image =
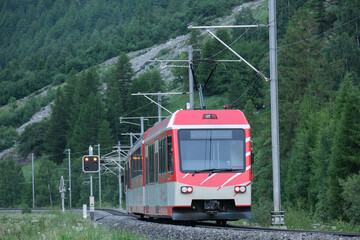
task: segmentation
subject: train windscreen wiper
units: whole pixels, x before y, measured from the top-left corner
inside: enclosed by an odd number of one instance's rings
[[[217,169],[213,168],[210,168],[212,169],[205,169],[199,170],[195,170],[192,175],[193,176],[197,173],[201,173],[208,172],[212,173],[212,172]]]
[[[210,169],[205,169],[199,170],[195,170],[192,175],[193,176],[197,173],[211,172],[209,174],[210,177],[213,173],[224,172],[228,172],[237,171],[237,169],[221,168],[220,169],[216,168],[212,168]]]

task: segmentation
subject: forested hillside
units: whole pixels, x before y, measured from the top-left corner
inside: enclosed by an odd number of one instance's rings
[[[120,116],[156,116],[157,110],[146,99],[129,96],[135,92],[177,91],[187,89],[188,73],[187,68],[173,68],[174,80],[165,82],[156,68],[135,78],[127,52],[144,48],[182,34],[190,33],[186,26],[206,24],[217,17],[225,15],[235,6],[247,1],[236,0],[226,1],[205,0],[199,1],[162,0],[140,1],[63,0],[49,1],[19,1],[3,1],[0,22],[1,31],[0,66],[0,105],[10,103],[11,110],[0,112],[1,128],[0,151],[18,143],[16,150],[24,157],[33,151],[42,164],[38,166],[40,174],[37,178],[37,206],[58,205],[57,186],[60,173],[54,169],[66,168],[65,149],[71,148],[72,158],[77,159],[85,153],[89,145],[100,144],[103,152],[109,152],[118,141],[127,142],[121,133],[138,132],[138,127],[122,125],[118,120]],[[291,213],[303,213],[309,218],[325,222],[342,220],[346,222],[360,223],[360,201],[359,197],[360,171],[360,2],[349,0],[299,0],[295,1],[277,0],[277,7],[281,181],[283,209]],[[244,111],[252,127],[253,148],[255,155],[253,194],[253,220],[263,224],[270,221],[269,213],[272,208],[272,181],[269,84],[242,63],[217,63],[212,60],[237,58],[215,40],[192,30],[188,42],[201,52],[194,52],[194,69],[196,83],[202,83],[207,100],[217,99],[221,104],[210,106],[220,108],[225,104]],[[269,77],[268,40],[268,29],[248,29],[219,30],[215,33],[249,62]],[[44,104],[39,100],[26,108],[15,105],[15,100],[25,96],[51,83],[55,85],[63,82],[64,86],[49,94],[48,98],[54,99],[51,117],[47,120],[31,125],[17,139],[15,129],[17,116],[26,119],[24,110],[41,108]],[[0,176],[0,206],[11,207],[27,202],[31,193],[31,185],[15,183],[12,189],[5,187],[7,178],[25,178],[17,171],[6,171],[18,167],[14,160],[0,161],[2,172]],[[237,15],[234,24],[260,24],[268,22],[267,1],[255,10],[244,9]],[[88,186],[82,184],[81,161],[73,161],[74,177],[73,206],[78,206],[87,200]],[[104,191],[103,201],[112,204],[118,204],[117,176],[106,175],[102,183]],[[119,56],[118,62],[105,73],[95,65],[113,56]],[[166,99],[163,104],[170,108],[183,99],[175,97]],[[187,54],[183,53],[178,58],[187,59]]]
[[[223,0],[219,1],[209,0],[205,1],[149,0],[136,1],[128,0],[115,1],[107,0],[44,0],[38,1],[16,0],[6,0],[1,2],[0,21],[0,40],[1,44],[0,53],[0,85],[0,105],[6,104],[11,96],[19,99],[53,82],[58,83],[65,80],[65,76],[72,69],[80,71],[117,55],[121,52],[127,52],[142,49],[164,41],[170,38],[186,33],[188,24],[201,15],[200,23],[205,19],[218,17],[222,15],[239,1],[234,0],[228,1]]]

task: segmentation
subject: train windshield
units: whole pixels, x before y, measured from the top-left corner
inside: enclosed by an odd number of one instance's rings
[[[245,131],[242,129],[183,129],[178,131],[180,155],[180,166],[182,172],[220,172],[233,171],[240,172],[244,171],[245,165]]]

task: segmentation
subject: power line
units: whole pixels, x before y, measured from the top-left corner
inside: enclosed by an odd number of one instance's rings
[[[260,76],[257,76],[256,78],[249,86],[239,97],[230,104],[230,106],[234,105],[234,103],[235,103],[249,90],[256,81],[260,79]]]
[[[312,40],[322,35],[325,35],[335,30],[336,29],[340,28],[360,18],[360,16],[357,17],[345,23],[333,28],[329,30],[312,36],[295,42],[291,43],[278,47],[278,49],[285,48],[294,45],[304,42]]]

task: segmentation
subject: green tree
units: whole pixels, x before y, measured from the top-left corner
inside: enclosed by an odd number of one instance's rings
[[[48,154],[52,155],[63,154],[67,144],[66,134],[69,128],[68,121],[69,114],[67,102],[63,91],[61,88],[57,88],[54,104],[51,105],[52,112],[51,116],[48,122],[48,127],[46,131],[45,139],[46,139],[45,143],[45,147]],[[59,165],[63,159],[62,158],[66,156],[64,154],[63,157],[56,158]]]
[[[126,104],[129,97],[129,90],[131,86],[131,82],[133,75],[133,71],[131,67],[130,59],[124,54],[121,54],[117,62],[113,71],[107,88],[106,99],[107,118],[113,130],[113,134],[118,141],[121,136],[120,124],[119,119],[125,112],[127,108]]]
[[[354,37],[349,36],[347,33],[341,33],[341,34],[334,36],[329,42],[322,50],[325,57],[329,63],[334,69],[330,70],[333,72],[338,72],[337,77],[343,78],[347,72],[354,72],[360,75],[360,71],[358,65],[360,61],[360,51],[359,44]],[[339,82],[335,82],[334,84],[337,90],[339,86]]]
[[[15,128],[11,127],[6,127],[8,126],[1,125],[0,128],[0,151],[2,151],[13,146],[15,142],[17,139],[18,135]]]
[[[344,199],[346,204],[344,206],[345,213],[347,217],[357,223],[360,223],[360,194],[359,196],[360,188],[360,171],[359,174],[355,174],[348,177],[344,180],[340,180],[340,184],[343,190],[342,195],[343,199]]]
[[[21,203],[21,198],[24,180],[23,174],[21,170],[21,166],[16,163],[13,159],[11,159],[4,161],[0,161],[0,206],[6,208],[10,207],[14,208]]]
[[[70,126],[67,135],[67,139],[68,147],[77,152],[86,150],[90,144],[93,144],[97,136],[97,128],[100,124],[104,115],[104,107],[99,93],[100,87],[100,80],[96,70],[92,68],[85,73],[83,73],[78,76],[70,76],[69,83],[74,86],[74,90],[70,88],[66,89],[66,96],[73,95],[66,101],[69,101],[70,111],[70,115],[67,122]]]
[[[309,191],[309,203],[311,212],[313,212],[315,216],[323,220],[327,220],[328,216],[329,205],[327,201],[327,193],[329,186],[328,168],[330,161],[331,152],[332,144],[332,134],[331,121],[328,120],[331,119],[330,112],[329,108],[325,108],[317,114],[316,120],[319,125],[319,132],[316,137],[314,149],[311,152],[311,158],[313,159],[313,163],[311,166],[310,184]]]
[[[267,110],[257,114],[257,118],[253,121],[251,126],[252,130],[252,138],[253,142],[252,146],[255,156],[254,163],[252,167],[252,171],[254,175],[252,187],[253,191],[253,202],[261,203],[257,206],[259,207],[264,202],[272,201],[273,197],[272,188],[273,190],[272,171],[272,159],[271,146],[270,109],[265,109]],[[267,209],[268,212],[272,209]]]
[[[43,121],[41,122],[34,123],[32,124],[27,126],[24,131],[21,135],[19,139],[18,148],[19,146],[19,152],[24,156],[25,156],[31,153],[31,152],[38,156],[41,155],[44,151],[44,147],[45,143],[49,144],[49,142],[45,141],[46,131],[48,131],[48,121]],[[58,153],[61,151],[57,152]]]
[[[335,218],[344,217],[343,204],[342,206],[343,199],[341,195],[342,190],[340,184],[340,180],[344,179],[353,174],[358,172],[360,168],[360,138],[359,134],[360,130],[360,120],[358,117],[360,114],[360,92],[358,88],[353,85],[351,75],[347,74],[339,90],[335,108],[334,121],[334,135],[331,155],[329,169],[328,168],[329,181],[328,200],[331,207],[329,211],[331,217]]]
[[[88,150],[89,145],[96,143],[100,127],[104,117],[104,106],[101,100],[99,95],[95,95],[91,92],[86,102],[83,104],[79,114],[79,117],[74,128],[73,134],[70,140],[70,148],[75,152],[79,152]]]
[[[55,205],[58,199],[58,194],[59,194],[58,190],[59,180],[56,173],[56,167],[55,161],[51,161],[47,159],[43,159],[41,163],[37,173],[35,175],[35,186],[36,184],[35,193],[36,198],[35,201],[35,206],[51,206]]]
[[[304,118],[300,114],[301,103],[304,95],[311,96],[318,96],[327,90],[326,86],[321,85],[322,76],[319,76],[319,71],[315,70],[321,68],[322,60],[321,56],[318,50],[322,45],[322,39],[316,39],[288,46],[285,44],[290,44],[309,37],[318,30],[318,25],[315,20],[314,13],[310,7],[302,7],[294,14],[288,26],[286,34],[282,42],[285,46],[281,51],[279,55],[279,105],[280,137],[282,140],[281,155],[288,159],[292,146],[292,138],[296,135],[297,124],[300,118]],[[319,97],[314,100],[321,102]]]
[[[114,137],[113,137],[109,122],[105,120],[103,120],[100,126],[97,138],[97,141],[100,145],[102,150],[103,149],[108,149],[115,145],[116,143]],[[107,152],[110,152],[107,150],[103,150],[101,155]]]
[[[302,204],[298,207],[306,207],[307,203],[307,198],[310,178],[309,147],[306,134],[304,131],[299,131],[296,135],[294,142],[294,147],[292,148],[292,152],[290,156],[287,173],[287,178],[285,184],[285,190],[287,202],[293,204],[291,205]]]

